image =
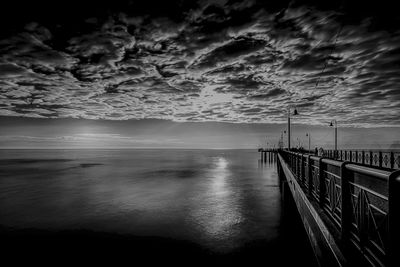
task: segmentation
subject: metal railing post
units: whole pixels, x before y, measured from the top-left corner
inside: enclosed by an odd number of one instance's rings
[[[364,166],[365,162],[365,151],[362,151],[362,163]]]
[[[390,168],[393,169],[394,169],[394,160],[395,162],[394,157],[394,152],[392,152],[394,151],[390,152]]]
[[[301,162],[300,175],[301,179],[300,179],[302,186],[304,183],[304,176],[305,178],[304,172],[305,174],[304,168],[305,170],[304,165],[304,157],[302,153],[301,155]]]
[[[350,238],[351,216],[352,210],[351,197],[351,193],[349,181],[350,180],[349,173],[346,168],[346,165],[350,162],[343,162],[340,166],[341,189],[341,241],[346,248],[349,243]]]
[[[301,179],[301,159],[299,155],[297,155],[297,175],[299,182]]]
[[[289,152],[291,157],[291,166],[290,166],[293,173],[295,174],[295,161],[296,159],[294,154],[292,153],[294,152]]]
[[[308,186],[308,196],[311,197],[312,195],[312,170],[311,157],[309,154],[308,159],[308,175],[307,179],[309,180],[307,180]]]
[[[373,164],[373,151],[370,151],[370,156],[369,154],[370,158],[370,166],[374,165]]]
[[[399,255],[398,254],[400,250],[400,170],[392,172],[389,176],[389,195],[388,200],[389,204],[388,227],[389,227],[388,231],[389,243],[388,256],[388,260],[389,266],[397,266],[396,261],[398,265],[398,259]]]
[[[379,158],[378,156],[379,163],[379,167],[382,167],[382,153],[383,152],[379,151]]]
[[[323,207],[324,203],[325,191],[324,174],[322,158],[323,160],[322,156],[319,160],[319,193],[318,200],[320,207]]]

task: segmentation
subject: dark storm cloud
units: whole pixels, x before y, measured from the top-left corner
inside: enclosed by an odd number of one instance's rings
[[[209,120],[241,122],[280,122],[284,120],[286,107],[297,105],[303,114],[299,121],[317,124],[336,117],[345,123],[356,125],[397,124],[400,105],[399,80],[400,62],[400,41],[399,16],[391,6],[364,4],[359,6],[341,1],[325,3],[321,1],[228,1],[224,0],[168,1],[149,1],[130,1],[104,4],[91,1],[83,3],[76,1],[57,4],[45,1],[25,4],[22,11],[17,2],[2,10],[0,44],[0,116],[63,117],[103,119],[159,118],[180,121],[200,121]]]

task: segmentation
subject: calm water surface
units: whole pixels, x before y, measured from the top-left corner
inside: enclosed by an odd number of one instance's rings
[[[284,218],[275,165],[260,165],[257,151],[249,150],[0,150],[0,225],[17,228],[32,228],[62,230],[67,229],[85,229],[142,236],[158,236],[191,241],[217,252],[228,252],[255,240],[273,241],[281,238],[286,231],[294,226],[283,222]],[[303,245],[294,237],[292,246]]]

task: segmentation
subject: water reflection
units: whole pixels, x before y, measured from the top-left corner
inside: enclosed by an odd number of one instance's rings
[[[274,154],[266,153],[263,155],[262,156],[260,152],[260,157],[257,162],[258,162],[258,167],[259,169],[268,168],[274,168],[276,167],[277,155],[278,154]]]
[[[206,183],[204,188],[203,197],[196,205],[191,206],[195,208],[191,212],[192,221],[196,221],[197,229],[201,234],[202,241],[211,246],[220,250],[230,249],[233,245],[232,238],[237,225],[242,221],[242,216],[240,206],[240,193],[235,188],[233,179],[235,178],[232,172],[229,159],[223,156],[211,157],[210,167],[208,171],[205,175]]]
[[[229,164],[228,160],[223,157],[214,157],[212,160],[212,165],[214,167],[210,170],[208,175],[210,175],[211,181],[211,187],[210,189],[217,195],[225,194],[226,196],[227,190],[227,181],[226,181],[230,174],[230,170],[228,168],[228,164]]]

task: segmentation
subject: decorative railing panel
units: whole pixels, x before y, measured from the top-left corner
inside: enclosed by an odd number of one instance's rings
[[[316,162],[314,162],[311,166],[312,173],[310,185],[311,192],[311,196],[317,201],[319,201],[320,187],[320,182],[319,184],[320,178],[319,173],[320,175],[320,169]]]
[[[302,181],[301,186],[305,189],[306,193],[309,189],[309,186],[307,182],[307,177],[312,174],[311,173],[309,167],[309,163],[308,158],[304,160],[304,169],[305,167],[304,175],[304,179]]]
[[[348,150],[339,150],[335,152],[334,150],[327,150],[323,152],[323,157],[334,159],[342,161],[346,161],[362,165],[381,168],[382,169],[389,170],[400,169],[400,151],[376,151],[352,150],[354,151]]]
[[[371,153],[372,152],[368,151],[364,153],[364,164],[366,165],[370,165],[371,163],[371,159],[370,161],[371,157]]]
[[[357,154],[357,159],[356,163],[363,164],[364,162],[364,152],[362,151],[358,151],[356,152]]]
[[[341,224],[341,180],[340,176],[328,171],[323,171],[325,191],[324,200],[324,207],[328,214],[339,228]]]
[[[351,227],[351,238],[359,247],[363,248],[364,253],[375,262],[385,258],[388,244],[388,199],[387,197],[372,191],[362,186],[353,183],[349,183],[351,188],[351,204],[352,208],[351,219],[352,224]]]

